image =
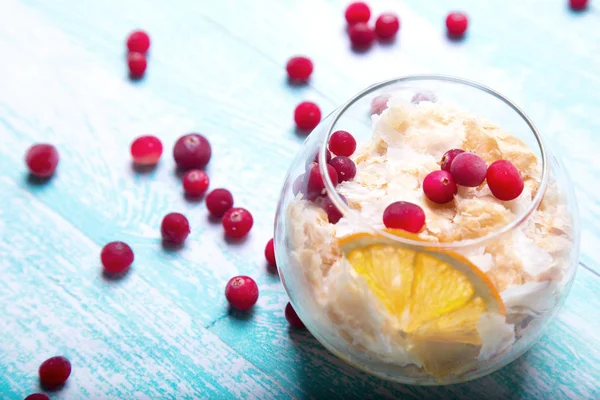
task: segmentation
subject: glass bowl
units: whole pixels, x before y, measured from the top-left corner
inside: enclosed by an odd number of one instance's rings
[[[559,161],[551,153],[531,121],[517,106],[500,94],[480,84],[452,77],[417,75],[386,81],[365,89],[324,119],[310,134],[291,165],[280,198],[276,221],[275,246],[278,271],[294,308],[310,332],[335,355],[358,368],[383,378],[407,384],[432,385],[458,383],[484,376],[515,360],[534,345],[570,290],[578,261],[579,231],[576,201],[570,181]],[[513,201],[499,201],[485,182],[476,187],[459,187],[453,200],[446,204],[434,204],[423,195],[422,180],[432,171],[439,170],[443,154],[453,147],[478,154],[489,164],[502,158],[511,161],[525,182],[523,192]],[[340,129],[351,133],[359,145],[350,157],[358,168],[355,178],[338,183],[328,165],[329,138]],[[399,201],[417,204],[425,215],[425,226],[414,234],[385,227],[382,214],[389,204]],[[416,214],[400,217],[414,222]]]

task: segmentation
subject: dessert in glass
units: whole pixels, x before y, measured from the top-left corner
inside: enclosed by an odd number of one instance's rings
[[[358,94],[323,120],[307,139],[292,164],[281,195],[276,222],[275,249],[280,275],[295,311],[313,335],[334,354],[358,368],[387,379],[410,384],[433,385],[463,382],[491,373],[519,357],[535,343],[569,291],[578,262],[579,232],[576,202],[570,181],[558,160],[552,156],[532,122],[517,106],[495,91],[473,82],[445,76],[412,76],[379,83]]]

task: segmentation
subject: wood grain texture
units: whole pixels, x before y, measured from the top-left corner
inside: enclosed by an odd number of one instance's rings
[[[505,7],[473,0],[421,2],[372,1],[375,12],[397,9],[403,21],[400,39],[392,46],[377,46],[367,54],[352,53],[347,44],[342,19],[343,1],[296,0],[244,2],[229,0],[172,3],[143,0],[90,2],[27,0],[2,0],[0,10],[0,132],[0,275],[0,313],[0,398],[19,399],[37,389],[36,373],[39,363],[56,352],[69,356],[75,367],[67,387],[51,396],[56,399],[189,398],[461,398],[599,398],[600,390],[599,317],[600,265],[594,257],[600,241],[597,183],[600,118],[599,50],[598,9],[577,16],[566,10],[562,1],[507,2]],[[303,99],[317,100],[325,114],[367,85],[396,75],[431,72],[464,76],[497,88],[523,107],[564,160],[576,186],[582,217],[582,259],[590,269],[581,268],[563,310],[533,351],[499,372],[471,383],[441,388],[422,388],[396,385],[364,375],[336,359],[306,333],[288,330],[282,311],[287,298],[276,276],[267,271],[261,252],[272,233],[273,214],[288,164],[301,143],[292,126],[292,108]],[[256,218],[252,234],[242,243],[228,244],[219,225],[207,219],[204,204],[185,201],[169,150],[178,136],[191,130],[205,133],[213,143],[214,157],[209,169],[212,187],[231,187],[238,205],[249,208]],[[27,182],[22,159],[26,148],[35,141],[55,142],[62,156],[58,175],[44,186]],[[136,84],[126,80],[123,37],[136,26],[149,30],[153,40],[147,76]],[[228,312],[222,292],[227,279],[238,273],[254,275],[262,291],[258,306],[250,316]],[[137,257],[132,271],[121,281],[106,280],[100,273],[98,256],[101,246],[111,240],[125,240],[133,246]],[[131,169],[128,147],[133,137],[148,133],[159,135],[167,147],[157,170],[141,175]],[[160,247],[158,227],[164,213],[184,211],[192,223],[192,234],[181,252],[166,252]],[[282,72],[286,59],[299,52],[312,56],[317,68],[309,86],[289,87]],[[448,42],[441,29],[446,11],[455,8],[467,9],[473,22],[464,42]]]

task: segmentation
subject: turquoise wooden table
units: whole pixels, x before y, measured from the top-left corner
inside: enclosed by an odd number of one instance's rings
[[[203,0],[199,1],[119,0],[88,1],[1,0],[0,11],[0,275],[0,399],[20,399],[38,390],[37,367],[46,358],[60,353],[71,360],[74,372],[64,389],[50,394],[51,399],[212,399],[369,398],[436,399],[457,398],[600,399],[600,263],[596,258],[600,244],[600,156],[600,4],[595,0],[585,13],[570,12],[565,0],[495,1],[371,1],[375,13],[391,9],[401,15],[402,27],[398,40],[390,46],[377,45],[363,55],[351,51],[344,31],[343,0]],[[295,105],[304,100],[316,100],[325,114],[367,85],[387,78],[414,73],[442,73],[467,77],[497,89],[522,106],[564,161],[576,186],[582,220],[582,260],[572,291],[561,311],[539,343],[523,357],[502,370],[480,380],[455,386],[426,388],[397,385],[368,376],[337,360],[306,332],[290,330],[282,312],[288,299],[277,276],[266,268],[262,249],[272,234],[274,212],[287,165],[303,140],[294,133],[292,116]],[[256,225],[245,242],[228,244],[219,225],[209,221],[204,204],[189,202],[183,197],[170,152],[176,138],[192,130],[204,133],[213,144],[213,158],[208,169],[213,185],[231,188],[238,204],[252,210]],[[46,185],[28,181],[23,158],[27,147],[39,141],[55,143],[62,157],[58,172]],[[153,42],[146,78],[136,83],[127,79],[123,42],[129,31],[139,27],[149,31]],[[229,313],[223,293],[226,281],[235,274],[251,274],[258,283],[262,294],[252,314]],[[158,135],[167,147],[158,169],[143,175],[132,170],[128,148],[133,137],[148,133]],[[113,239],[129,242],[137,256],[131,271],[121,280],[104,279],[98,257],[102,246]],[[159,227],[163,214],[181,211],[191,220],[192,232],[185,247],[176,253],[161,249]],[[307,54],[316,62],[310,85],[295,88],[287,84],[284,66],[290,55]],[[452,9],[463,9],[472,18],[468,36],[461,42],[448,41],[444,32],[444,16]]]

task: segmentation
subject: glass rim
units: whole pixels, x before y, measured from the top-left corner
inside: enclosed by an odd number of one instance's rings
[[[417,74],[404,76],[383,81],[370,86],[355,95],[335,111],[327,130],[326,136],[319,151],[319,166],[321,174],[324,178],[326,191],[332,202],[342,213],[345,217],[351,215],[358,221],[384,237],[408,245],[438,249],[456,249],[480,245],[513,230],[530,217],[533,212],[538,208],[545,194],[549,178],[549,173],[547,163],[547,153],[542,137],[533,123],[525,113],[514,103],[505,96],[486,86],[473,81],[453,76],[430,74]],[[325,168],[327,164],[326,155],[329,139],[336,124],[342,115],[356,102],[375,91],[390,85],[416,81],[437,81],[461,84],[480,90],[502,101],[512,109],[523,119],[534,135],[540,149],[542,169],[540,185],[528,208],[509,223],[486,235],[477,238],[443,243],[420,241],[397,236],[378,228],[374,227],[345,203],[337,192]]]

